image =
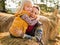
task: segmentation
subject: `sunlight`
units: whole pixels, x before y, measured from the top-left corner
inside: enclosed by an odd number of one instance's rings
[[[40,0],[37,0],[37,3],[40,4]]]

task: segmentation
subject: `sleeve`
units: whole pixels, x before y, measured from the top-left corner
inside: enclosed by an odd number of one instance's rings
[[[37,20],[31,20],[28,15],[24,14],[26,15],[22,15],[21,18],[26,21],[29,25],[35,25],[37,22]]]

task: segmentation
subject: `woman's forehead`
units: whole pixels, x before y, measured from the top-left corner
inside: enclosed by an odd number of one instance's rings
[[[33,10],[38,10],[39,11],[36,7],[33,7]]]
[[[38,9],[34,7],[33,10],[35,12],[38,14],[39,14],[39,10]]]

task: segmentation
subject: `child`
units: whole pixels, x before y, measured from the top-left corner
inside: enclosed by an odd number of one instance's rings
[[[22,37],[26,33],[26,30],[28,28],[28,23],[29,25],[35,25],[37,23],[37,20],[31,20],[30,18],[28,18],[29,20],[27,20],[27,22],[21,18],[24,15],[24,16],[27,16],[28,15],[28,17],[30,16],[30,13],[32,9],[32,4],[30,0],[24,0],[23,4],[22,4],[23,6],[22,6],[20,11],[18,11],[18,13],[16,14],[17,15],[17,17],[16,16],[12,24],[12,26],[10,27],[9,31],[11,35],[15,36],[15,37]],[[25,17],[26,18],[26,17]],[[30,21],[29,21],[30,20]]]

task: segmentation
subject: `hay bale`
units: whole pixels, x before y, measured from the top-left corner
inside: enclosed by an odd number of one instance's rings
[[[55,40],[56,36],[57,38],[58,32],[58,21],[59,23],[58,19],[59,20],[54,14],[53,16],[51,15],[47,17],[43,16],[40,16],[40,20],[43,24],[43,39],[45,44],[47,45],[48,41],[51,40]]]
[[[47,45],[49,37],[49,33],[50,27],[50,21],[47,17],[43,16],[40,16],[40,20],[43,24],[43,34],[42,38],[44,42],[44,45]]]
[[[58,24],[60,17],[58,14],[58,10],[56,9],[55,8],[54,12],[50,13],[48,13],[41,11],[42,13],[41,14],[46,17],[49,18],[50,22],[50,27],[49,36],[49,40],[54,40],[58,34]]]
[[[9,28],[11,25],[14,19],[14,17],[15,16],[4,13],[0,13],[0,32],[4,32],[9,30]]]
[[[36,41],[28,39],[16,38],[12,38],[14,37],[6,36],[8,37],[3,37],[5,38],[0,39],[0,43],[3,45],[39,45]]]
[[[55,15],[51,15],[48,17],[50,20],[51,26],[50,24],[51,28],[49,34],[50,32],[49,36],[50,34],[49,39],[53,40],[57,37],[58,33],[58,24],[59,20],[57,16]]]
[[[40,20],[43,24],[43,36],[42,37],[44,38],[42,38],[44,42],[44,45],[48,45],[47,44],[49,40],[53,40],[57,35],[58,31],[57,33],[57,26],[59,26],[55,23],[59,23],[56,21],[58,20],[55,16],[51,16],[46,17],[44,16],[40,16]],[[9,30],[9,28],[11,25],[14,19],[14,16],[9,14],[1,13],[0,14],[0,32],[4,32]],[[56,19],[54,20],[53,21],[53,17]]]

